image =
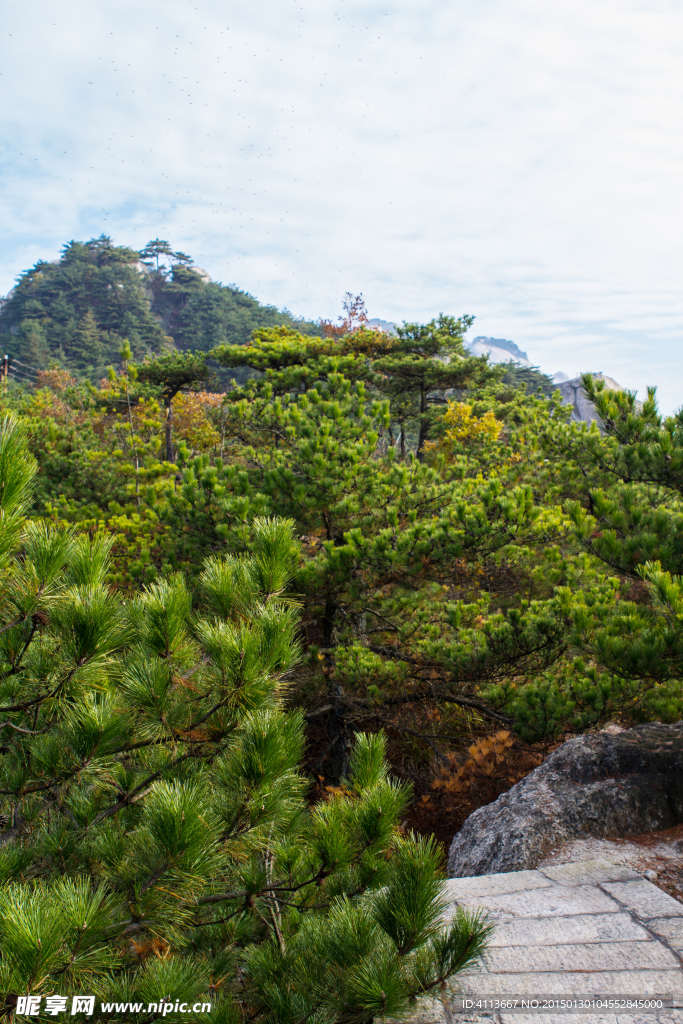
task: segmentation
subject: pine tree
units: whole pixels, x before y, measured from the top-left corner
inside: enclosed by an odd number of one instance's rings
[[[353,381],[366,381],[369,399],[380,397],[391,401],[391,417],[385,428],[392,437],[390,422],[398,422],[400,453],[406,457],[406,429],[414,427],[416,431],[415,451],[421,461],[430,430],[446,402],[445,391],[455,389],[464,393],[479,389],[501,377],[502,370],[489,367],[485,359],[470,357],[463,346],[463,336],[473,319],[467,316],[459,319],[442,315],[425,325],[405,323],[394,336],[369,328],[353,304],[349,303],[348,315],[341,328],[327,327],[327,337],[309,338],[284,326],[255,332],[251,346],[220,346],[210,354],[226,367],[249,366],[260,378],[251,387],[251,394],[267,387],[270,394],[281,395],[308,389],[327,381],[331,374],[340,374]],[[347,327],[349,332],[340,336],[339,332]]]
[[[166,412],[166,461],[175,462],[172,432],[173,407],[172,402],[174,397],[183,390],[199,390],[200,385],[204,384],[212,378],[212,373],[206,365],[204,353],[184,353],[174,352],[144,363],[137,368],[138,379],[143,383],[147,383],[160,388]]]
[[[50,355],[44,326],[39,320],[27,319],[20,324],[20,336],[22,340],[22,355],[29,364],[40,369],[44,369],[49,365]]]
[[[82,316],[74,333],[68,351],[69,361],[76,371],[88,372],[99,366],[105,365],[108,355],[103,339],[92,310],[88,309]]]
[[[164,256],[172,258],[174,254],[173,250],[167,241],[158,239],[154,239],[148,243],[140,253],[141,260],[151,265],[154,260],[156,272],[159,272],[159,258]]]
[[[354,730],[382,725],[402,735],[434,737],[434,727],[419,729],[423,715],[447,708],[457,731],[459,716],[472,712],[509,725],[523,712],[510,709],[510,694],[499,686],[512,675],[540,673],[556,663],[566,652],[567,614],[553,587],[566,582],[568,569],[553,548],[563,526],[559,512],[539,509],[530,484],[516,482],[518,462],[508,440],[496,441],[504,453],[492,455],[489,479],[481,479],[482,456],[477,442],[452,465],[436,467],[415,461],[400,463],[393,448],[383,452],[378,441],[391,416],[387,401],[371,400],[362,381],[355,384],[325,367],[326,378],[302,394],[274,395],[271,380],[279,387],[289,367],[235,391],[226,405],[231,443],[227,462],[211,466],[205,456],[186,468],[183,484],[168,495],[168,510],[158,513],[170,525],[184,559],[197,565],[202,554],[221,551],[224,541],[245,543],[255,508],[292,519],[304,544],[294,589],[303,595],[308,659],[296,673],[296,698],[304,705],[309,721],[325,730],[326,764],[319,767],[336,780],[345,774]],[[547,416],[547,403],[539,402],[538,417]],[[538,552],[535,566],[529,565],[531,548]],[[505,593],[511,577],[518,589]]]
[[[389,354],[374,360],[372,382],[379,391],[392,399],[392,405],[401,430],[401,450],[405,451],[405,435],[407,424],[415,423],[417,433],[415,450],[419,460],[423,458],[424,446],[434,419],[435,405],[444,405],[444,391],[454,389],[460,392],[466,392],[500,377],[500,370],[489,367],[485,358],[468,357],[463,344],[464,334],[474,320],[466,315],[458,319],[441,314],[427,324],[406,323],[397,329],[398,342]]]
[[[282,396],[307,390],[316,384],[326,382],[330,374],[341,374],[355,382],[368,377],[366,352],[355,347],[360,341],[355,334],[352,343],[349,338],[309,337],[288,326],[282,325],[255,330],[249,344],[220,345],[210,352],[209,356],[216,359],[222,366],[232,369],[250,369],[253,380],[243,383],[247,395]],[[376,339],[379,333],[367,331],[364,335],[371,335]]]
[[[285,598],[296,550],[290,522],[260,519],[249,555],[208,559],[200,576],[197,608],[180,576],[164,578],[126,604],[104,584],[110,555],[107,541],[24,519],[35,469],[17,421],[5,417],[0,426],[0,570],[1,574],[0,695],[2,704],[0,874],[0,987],[11,1015],[19,997],[93,993],[102,1004],[137,1002],[145,1008],[129,1020],[199,1020],[199,1015],[164,1010],[168,1002],[212,1003],[212,1020],[293,1023],[303,1020],[358,1023],[403,1014],[414,997],[442,991],[451,976],[481,956],[489,929],[478,915],[457,914],[450,926],[439,923],[445,904],[439,867],[442,853],[432,842],[402,835],[397,828],[410,794],[387,775],[382,736],[356,736],[346,778],[326,801],[309,810],[305,799],[308,783],[298,770],[303,750],[302,715],[283,710],[288,675],[298,659],[296,606]],[[102,1018],[120,1019],[113,1005]]]
[[[611,599],[591,608],[580,602],[573,616],[573,643],[620,680],[621,687],[629,693],[632,713],[651,718],[653,712],[666,721],[679,718],[683,704],[683,640],[677,615],[681,605],[683,561],[683,445],[682,440],[683,412],[662,418],[657,406],[655,389],[649,389],[645,403],[638,404],[634,393],[605,391],[604,382],[587,374],[582,377],[584,389],[600,414],[601,426],[560,425],[546,432],[547,451],[560,453],[570,464],[582,468],[583,492],[567,504],[578,537],[585,549],[608,569],[612,584]]]

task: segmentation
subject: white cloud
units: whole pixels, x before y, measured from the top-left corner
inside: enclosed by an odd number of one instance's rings
[[[666,0],[567,0],[553,5],[536,0],[442,0],[367,2],[356,0],[263,0],[255,3],[173,0],[153,8],[126,0],[106,6],[72,0],[65,6],[38,0],[6,12],[0,36],[3,125],[0,292],[35,259],[54,257],[65,240],[109,233],[121,244],[141,245],[156,235],[191,253],[214,276],[306,316],[336,316],[343,291],[364,292],[372,316],[424,319],[442,311],[477,315],[474,332],[512,338],[548,371],[600,369],[632,388],[657,383],[667,410],[683,401],[683,373],[678,356],[682,317],[679,189],[683,162],[681,40],[683,8]]]

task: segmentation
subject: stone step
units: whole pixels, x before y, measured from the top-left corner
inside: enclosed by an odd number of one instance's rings
[[[602,859],[522,871],[449,879],[445,885],[449,902],[443,917],[448,921],[459,907],[483,910],[495,927],[488,953],[481,965],[456,977],[449,998],[424,1001],[410,1024],[467,1024],[650,1024],[683,1024],[683,905],[627,868]],[[641,998],[666,995],[673,997],[673,1008],[651,1012],[623,1009],[610,1013],[513,1012],[479,1001],[534,996],[576,998],[632,996]],[[474,999],[474,1006],[467,1010],[458,1009],[457,996]]]

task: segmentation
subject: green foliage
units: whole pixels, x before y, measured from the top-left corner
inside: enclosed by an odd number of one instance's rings
[[[122,342],[128,340],[135,361],[173,349],[207,352],[220,344],[247,345],[253,330],[282,323],[308,334],[321,332],[318,325],[294,318],[290,313],[258,302],[254,297],[236,288],[208,281],[191,267],[192,258],[173,250],[167,241],[155,239],[140,252],[113,244],[106,235],[84,243],[72,241],[65,246],[58,262],[41,261],[22,274],[0,311],[0,338],[4,352],[40,370],[54,362],[80,378],[88,378],[94,383],[106,373],[107,366],[117,361]]]
[[[249,345],[227,344],[218,346],[210,354],[222,365],[231,369],[247,367],[257,380],[248,386],[247,394],[261,394],[273,396],[283,396],[310,388],[319,382],[326,381],[330,374],[342,373],[351,379],[359,380],[366,376],[364,353],[357,350],[359,342],[370,334],[373,340],[377,337],[376,332],[365,332],[354,334],[351,340],[347,338],[335,339],[305,336],[299,331],[285,325],[256,331]]]
[[[393,337],[363,326],[341,337],[307,338],[300,333],[283,327],[255,332],[252,344],[243,349],[235,345],[218,347],[212,354],[224,367],[246,365],[264,378],[249,388],[248,395],[281,396],[314,388],[319,384],[328,384],[332,376],[342,375],[352,381],[367,381],[371,396],[391,400],[392,420],[399,422],[401,454],[406,452],[406,430],[410,424],[417,430],[416,452],[420,458],[439,406],[445,403],[444,392],[449,389],[464,391],[473,386],[479,387],[500,377],[500,371],[488,367],[485,359],[468,357],[463,344],[463,336],[473,319],[469,317],[457,319],[442,315],[425,325],[405,323]],[[391,420],[385,424],[392,442]]]
[[[35,460],[26,453],[27,444],[26,429],[19,425],[14,417],[6,416],[0,423],[0,575],[4,572],[7,558],[17,541],[23,517],[28,508],[31,497],[31,486],[37,469]]]
[[[504,371],[501,379],[503,383],[511,386],[516,389],[524,388],[529,395],[540,391],[545,398],[551,398],[558,388],[550,376],[542,372],[536,367],[528,367],[514,362],[501,365]]]
[[[391,420],[388,401],[373,400],[363,381],[354,384],[325,364],[318,383],[301,394],[277,394],[290,367],[298,367],[293,340],[282,331],[254,346],[254,358],[264,354],[267,376],[234,392],[227,405],[227,432],[233,436],[233,465],[197,460],[186,470],[183,485],[168,495],[169,511],[163,513],[187,554],[220,550],[222,538],[229,544],[249,544],[249,520],[258,499],[266,499],[268,512],[293,519],[304,543],[294,590],[302,596],[309,650],[306,666],[297,671],[296,697],[330,734],[328,771],[337,779],[345,774],[352,732],[367,722],[402,730],[401,709],[448,704],[453,712],[487,714],[497,720],[516,720],[517,710],[482,698],[487,685],[519,672],[536,673],[550,667],[566,650],[567,616],[562,604],[552,600],[553,586],[568,582],[568,569],[555,545],[566,543],[567,523],[559,509],[537,507],[531,486],[520,482],[520,461],[510,458],[510,437],[500,441],[489,480],[482,478],[479,452],[462,449],[458,461],[445,472],[412,460],[401,464],[393,447],[382,448],[380,438]],[[521,424],[528,435],[533,418],[547,419],[547,403],[532,398]],[[497,578],[515,583],[518,592],[494,598]],[[525,457],[531,465],[542,460],[526,442]],[[321,358],[316,354],[303,368],[322,370]],[[281,371],[270,360],[290,360]],[[531,552],[544,554],[530,567]],[[494,600],[505,602],[506,612],[492,605]],[[235,530],[242,514],[242,537]],[[527,598],[520,608],[520,590]]]
[[[428,324],[406,323],[397,329],[397,343],[388,354],[376,359],[373,364],[373,383],[382,394],[389,396],[401,429],[401,444],[405,448],[405,430],[407,421],[415,421],[417,428],[416,455],[421,458],[434,416],[434,404],[442,404],[445,398],[438,393],[453,389],[461,393],[500,377],[500,371],[489,367],[485,358],[468,357],[464,348],[463,336],[473,321],[472,317],[455,318],[442,314]]]
[[[459,914],[446,929],[439,923],[444,904],[439,851],[432,842],[401,835],[398,825],[410,800],[410,789],[389,777],[382,735],[355,737],[347,778],[326,800],[310,807],[300,765],[304,744],[302,713],[285,710],[284,698],[300,653],[296,605],[286,597],[296,569],[297,548],[290,521],[255,519],[249,555],[208,558],[198,578],[195,603],[182,575],[167,575],[127,602],[106,586],[111,544],[46,522],[20,521],[33,468],[20,426],[7,419],[0,430],[0,463],[7,481],[4,511],[20,523],[0,587],[0,701],[3,711],[0,745],[0,982],[9,1008],[20,995],[94,994],[100,1003],[206,1001],[219,1020],[365,1022],[387,1013],[403,1017],[416,997],[444,987],[450,977],[482,955],[489,928],[479,917]],[[131,1019],[149,1020],[144,1008]]]
[[[281,311],[270,305],[263,305],[248,293],[233,286],[223,286],[212,281],[194,289],[174,319],[172,326],[173,336],[180,349],[208,351],[222,345],[248,345],[254,332],[262,329],[282,325],[300,331],[305,335],[314,335],[320,330],[316,324],[297,319],[286,310]]]
[[[105,373],[107,364],[116,358],[123,338],[128,338],[136,358],[142,358],[171,344],[153,315],[141,276],[135,266],[140,254],[130,249],[114,246],[109,238],[103,236],[87,243],[71,242],[66,245],[58,262],[41,261],[22,275],[0,312],[0,335],[5,351],[43,370],[51,358],[73,372],[96,379]]]
[[[210,608],[204,561],[212,558],[228,615],[252,594],[240,560],[253,554],[260,522],[268,516],[292,521],[297,544],[287,607],[301,607],[302,660],[292,667],[288,700],[303,711],[319,745],[316,772],[337,785],[346,776],[356,731],[385,728],[395,747],[425,767],[451,743],[486,722],[514,729],[527,740],[545,740],[615,718],[630,720],[678,714],[678,638],[643,573],[648,561],[674,576],[681,574],[680,416],[662,421],[652,395],[642,408],[628,394],[607,393],[589,377],[585,382],[603,417],[603,429],[567,423],[567,411],[538,375],[489,365],[466,354],[461,338],[471,319],[441,316],[425,325],[405,324],[395,336],[368,329],[362,315],[320,338],[284,325],[258,330],[249,345],[222,345],[210,352],[173,352],[137,365],[127,341],[118,349],[122,367],[96,389],[45,374],[48,388],[17,402],[38,462],[35,512],[62,529],[75,526],[112,540],[107,581],[132,597],[184,577],[197,607]],[[188,258],[156,239],[146,257],[165,288],[205,289]],[[208,357],[221,361],[227,375],[242,369],[253,376],[221,397],[198,391],[209,383]],[[201,635],[228,667],[231,639],[209,631]]]

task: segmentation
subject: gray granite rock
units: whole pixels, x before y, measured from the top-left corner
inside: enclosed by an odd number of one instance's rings
[[[558,382],[557,388],[560,392],[562,399],[562,404],[571,406],[572,411],[571,420],[589,423],[595,421],[600,425],[600,420],[595,406],[589,399],[583,387],[581,377]],[[615,380],[600,373],[592,374],[595,379],[604,381],[606,390],[620,391],[625,390]]]
[[[672,725],[650,724],[619,732],[588,734],[567,741],[538,768],[492,803],[472,813],[454,839],[449,852],[448,872],[451,877],[477,876],[535,868],[551,848],[577,838],[616,838],[669,828],[683,822],[683,722]]]

